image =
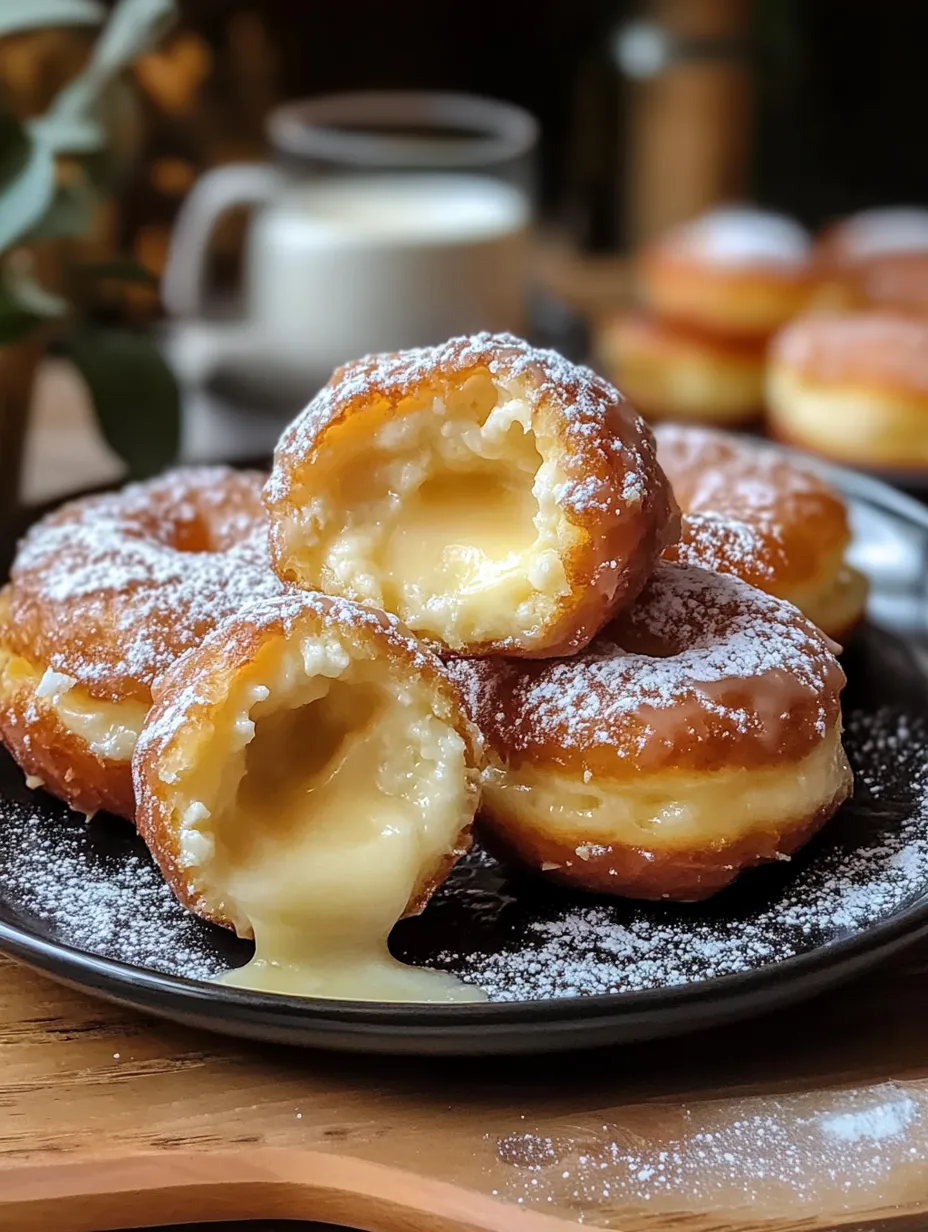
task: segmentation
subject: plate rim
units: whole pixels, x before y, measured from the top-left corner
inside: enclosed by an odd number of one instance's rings
[[[236,1007],[238,1021],[271,1015],[311,1027],[334,1023],[346,1028],[410,1029],[419,1032],[465,1031],[478,1027],[486,1033],[518,1026],[571,1026],[578,1028],[599,1020],[617,1021],[656,1014],[671,1017],[706,1002],[722,1010],[727,1004],[766,992],[776,985],[792,985],[834,968],[836,975],[859,958],[898,948],[928,931],[928,883],[917,899],[891,916],[840,939],[818,945],[807,951],[742,971],[653,988],[533,1000],[460,1003],[354,1001],[258,992],[142,967],[40,937],[26,927],[0,921],[0,949],[48,973],[137,1006],[134,989],[165,1004],[164,1016],[171,1017],[170,1008],[214,1018],[222,1007]],[[846,497],[863,500],[894,513],[928,533],[928,507],[880,479],[767,440],[764,447],[816,469]]]

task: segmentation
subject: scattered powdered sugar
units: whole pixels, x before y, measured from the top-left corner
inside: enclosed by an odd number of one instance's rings
[[[660,907],[569,897],[539,915],[527,915],[517,945],[483,950],[462,940],[459,950],[445,950],[440,962],[486,990],[493,1001],[515,1001],[647,990],[736,974],[780,961],[854,933],[899,911],[928,890],[928,731],[923,723],[881,711],[873,716],[855,712],[848,720],[847,743],[857,777],[855,799],[830,823],[821,842],[827,846],[814,858],[759,871],[707,905],[692,907]],[[780,877],[784,884],[752,895],[745,886],[764,886],[764,876]]]
[[[828,247],[853,260],[898,253],[904,253],[928,250],[928,210],[917,207],[891,207],[863,211],[847,219],[831,230],[827,242]]]
[[[68,505],[33,527],[20,547],[11,573],[13,617],[37,636],[36,651],[46,664],[93,688],[96,684],[120,696],[151,684],[170,662],[222,621],[256,598],[281,595],[285,589],[270,569],[266,525],[260,501],[262,475],[219,468],[184,468],[152,481]]]
[[[187,913],[176,901],[160,873],[127,825],[105,816],[84,824],[4,802],[0,851],[0,898],[15,906],[18,915],[36,918],[59,940],[75,948],[136,966],[197,979],[209,979],[227,965],[216,951],[207,926]]]
[[[781,961],[835,941],[897,913],[925,892],[928,876],[928,736],[924,725],[883,712],[850,715],[846,741],[857,776],[856,798],[840,812],[806,856],[752,874],[708,904],[696,907],[659,906],[590,898],[510,879],[496,861],[478,848],[462,862],[422,916],[404,921],[394,932],[393,948],[405,960],[447,968],[485,989],[493,1001],[531,1000],[666,987],[742,972]],[[7,799],[0,806],[0,913],[5,921],[23,923],[77,949],[164,972],[202,980],[247,957],[250,945],[188,914],[177,904],[133,829],[102,814],[87,824],[47,797],[37,795],[34,806]],[[829,1123],[831,1137],[888,1133],[893,1124],[872,1119]]]
[[[668,235],[667,243],[698,258],[735,266],[755,263],[783,265],[795,265],[804,262],[810,250],[810,239],[807,232],[795,221],[783,215],[744,206],[730,206],[711,211],[676,229]]]
[[[636,603],[582,653],[574,658],[517,664],[501,660],[459,661],[448,664],[476,723],[500,749],[518,753],[556,743],[563,748],[611,748],[617,758],[642,757],[672,759],[676,745],[669,735],[671,726],[682,731],[707,714],[726,738],[777,746],[783,725],[796,725],[800,708],[820,734],[836,716],[841,672],[818,631],[785,602],[757,591],[738,579],[690,566],[665,563],[659,565]],[[725,689],[738,698],[738,706],[727,705]]]
[[[281,436],[266,491],[271,505],[288,502],[301,483],[300,470],[318,447],[328,428],[341,418],[374,407],[384,400],[390,402],[440,392],[443,381],[465,378],[473,369],[485,368],[505,396],[515,385],[534,409],[544,403],[557,409],[557,431],[564,455],[571,460],[569,477],[557,487],[558,506],[579,516],[591,510],[622,513],[622,504],[639,504],[652,484],[655,468],[653,448],[647,428],[613,385],[587,367],[575,364],[556,351],[536,347],[511,334],[481,333],[453,338],[440,345],[366,356],[339,369]],[[619,483],[607,483],[603,476],[619,470]]]
[[[666,558],[736,575],[761,587],[786,570],[793,581],[804,560],[810,574],[830,550],[842,548],[848,533],[840,499],[813,470],[761,443],[742,441],[709,429],[669,424],[655,429],[659,460],[673,487],[684,515],[681,542],[666,550]],[[807,545],[810,525],[817,531],[814,551]]]
[[[848,1142],[881,1141],[899,1136],[911,1123],[919,1109],[910,1096],[895,1099],[848,1111],[832,1112],[819,1118],[819,1126],[824,1136]]]
[[[307,671],[316,670],[306,660],[309,640],[314,639],[323,649],[343,659],[346,667],[353,654],[370,655],[368,638],[377,638],[379,646],[401,659],[408,673],[435,673],[440,687],[443,677],[440,661],[420,642],[412,637],[396,616],[348,599],[288,588],[283,594],[249,601],[238,610],[234,624],[226,622],[210,632],[199,645],[174,662],[161,679],[160,698],[151,711],[137,742],[137,760],[144,765],[163,752],[179,732],[196,719],[199,708],[216,704],[217,650],[241,627],[259,636],[304,637],[304,663]],[[255,652],[250,645],[244,653],[249,657]]]
[[[632,1106],[623,1110],[619,1121],[564,1133],[517,1132],[495,1141],[501,1177],[496,1194],[520,1205],[567,1207],[583,1221],[599,1209],[645,1204],[655,1212],[731,1210],[751,1206],[759,1223],[767,1217],[814,1212],[817,1216],[872,1205],[878,1197],[888,1207],[927,1163],[928,1093],[923,1083],[878,1083],[869,1087],[702,1101],[686,1105]],[[885,1190],[894,1181],[894,1193]]]

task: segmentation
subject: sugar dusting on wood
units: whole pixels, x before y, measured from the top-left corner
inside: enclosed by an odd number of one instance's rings
[[[522,1206],[568,1208],[583,1221],[600,1222],[594,1215],[604,1208],[644,1207],[654,1212],[724,1210],[751,1206],[757,1223],[775,1215],[812,1216],[891,1203],[893,1196],[922,1174],[928,1155],[928,1092],[923,1084],[878,1083],[866,1088],[704,1101],[686,1105],[629,1107],[620,1123],[591,1123],[571,1133],[524,1130],[499,1138],[496,1143],[499,1181],[495,1194]]]

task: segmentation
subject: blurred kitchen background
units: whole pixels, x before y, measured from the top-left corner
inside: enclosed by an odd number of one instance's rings
[[[282,424],[308,399],[330,365],[392,338],[382,321],[422,342],[435,322],[519,325],[519,314],[499,288],[526,272],[524,329],[576,357],[596,358],[598,331],[634,297],[633,254],[674,226],[722,202],[753,202],[788,215],[812,230],[868,206],[928,204],[928,168],[921,131],[928,108],[928,6],[853,0],[470,0],[464,7],[423,0],[344,0],[339,4],[286,0],[181,0],[171,28],[156,30],[107,87],[105,152],[109,167],[85,231],[66,245],[96,263],[135,262],[156,277],[107,275],[101,292],[82,304],[82,321],[153,339],[180,382],[181,425],[176,443],[164,436],[147,452],[145,426],[135,439],[133,379],[103,393],[104,411],[93,412],[94,361],[49,335],[37,349],[32,333],[8,339],[6,369],[0,361],[3,416],[15,420],[24,397],[30,404],[21,491],[32,502],[153,468],[176,446],[185,459],[253,459],[267,455]],[[109,5],[86,4],[59,25],[50,4],[42,28],[8,28],[0,40],[0,104],[21,121],[40,114],[87,61]],[[294,100],[384,90],[470,94],[516,105],[489,115],[413,100],[406,112],[372,99],[344,113],[280,108]],[[396,190],[396,173],[458,175],[466,248],[464,265],[449,259],[447,200],[424,212]],[[385,197],[308,199],[323,221],[304,235],[299,208],[269,224],[256,221],[293,194],[361,174],[393,174]],[[417,228],[429,235],[429,264],[418,271],[394,258]],[[341,253],[351,225],[377,250],[371,260]],[[251,164],[237,180],[203,191],[204,176],[239,163]],[[67,149],[57,160],[58,186],[87,170]],[[21,444],[15,431],[1,442],[9,488]],[[475,198],[474,181],[490,179],[501,188]],[[28,233],[15,243],[46,255]],[[23,1],[26,18],[43,9],[38,0]],[[171,258],[170,286],[158,288]],[[46,289],[57,276],[39,267]],[[271,177],[254,164],[274,161]]]

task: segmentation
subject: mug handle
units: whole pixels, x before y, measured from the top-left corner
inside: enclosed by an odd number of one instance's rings
[[[284,183],[284,176],[277,168],[265,163],[242,163],[215,168],[202,175],[185,199],[174,224],[161,289],[163,302],[169,314],[181,317],[202,316],[204,263],[212,230],[221,215],[235,206],[264,204],[275,198]]]

